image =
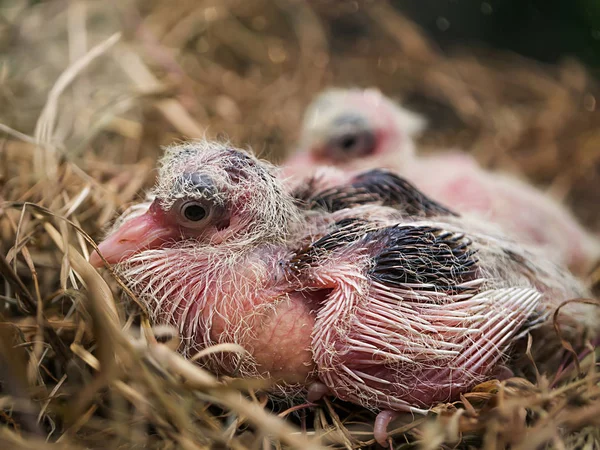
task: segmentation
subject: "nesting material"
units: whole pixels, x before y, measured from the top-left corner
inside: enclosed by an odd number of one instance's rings
[[[265,382],[218,377],[198,365],[211,355],[244,354],[235,344],[211,347],[185,360],[177,352],[183,338],[175,327],[150,325],[146,306],[108,269],[99,280],[96,270],[84,263],[94,248],[81,229],[98,243],[122,213],[145,198],[154,184],[160,148],[185,139],[226,136],[237,147],[251,146],[260,156],[280,162],[298,141],[302,112],[325,86],[373,86],[430,118],[429,130],[418,142],[425,149],[458,147],[471,153],[483,167],[511,169],[564,200],[595,234],[600,230],[598,175],[600,118],[596,112],[598,83],[574,60],[550,67],[499,52],[442,54],[408,21],[385,2],[309,2],[253,0],[213,2],[148,0],[113,3],[77,0],[66,2],[9,2],[0,9],[0,257],[1,347],[0,447],[22,449],[195,448],[311,448],[321,443],[337,448],[368,448],[373,445],[374,414],[365,408],[326,397],[313,405],[271,401]],[[454,402],[437,404],[428,417],[401,416],[388,428],[397,446],[409,441],[430,449],[441,443],[453,447],[529,448],[540,445],[561,448],[581,448],[598,442],[600,397],[593,345],[576,354],[565,338],[558,370],[535,374],[535,364],[525,356],[528,379],[491,380],[475,387]],[[48,179],[41,161],[52,162],[56,175]],[[128,210],[139,215],[147,210],[144,205]],[[342,35],[339,30],[355,30],[357,35]],[[586,283],[600,280],[598,271]]]

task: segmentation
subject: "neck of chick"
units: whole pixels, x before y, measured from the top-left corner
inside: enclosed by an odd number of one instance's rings
[[[284,236],[270,236],[267,240],[257,237],[257,232],[239,232],[245,224],[239,223],[228,237],[220,236],[224,241],[217,245],[212,241],[206,244],[191,240],[174,247],[144,251],[122,264],[120,270],[132,288],[149,307],[156,323],[166,323],[177,327],[183,341],[182,352],[190,357],[199,350],[218,343],[236,343],[245,348],[249,355],[240,359],[238,355],[218,353],[201,360],[217,373],[267,377],[286,384],[307,383],[313,370],[310,340],[314,324],[314,318],[309,302],[285,280],[279,263],[285,256]]]

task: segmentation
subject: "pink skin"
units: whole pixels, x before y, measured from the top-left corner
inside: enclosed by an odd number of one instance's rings
[[[331,394],[329,388],[324,384],[317,381],[312,383],[308,386],[307,395],[307,400],[312,403],[316,402],[320,400],[324,397]]]
[[[399,416],[399,413],[394,411],[389,410],[385,410],[378,414],[375,421],[374,426],[374,437],[377,442],[382,446],[392,448],[392,443],[388,441],[389,437],[387,432],[389,424],[396,418]]]
[[[600,256],[600,252],[597,241],[583,229],[565,209],[537,190],[515,179],[505,178],[498,175],[494,176],[476,167],[465,170],[461,169],[462,165],[432,157],[427,160],[419,161],[412,166],[411,177],[424,193],[454,207],[459,212],[474,214],[499,225],[522,242],[542,247],[556,262],[569,266],[575,273],[586,273],[593,262]],[[431,171],[440,175],[435,178],[427,177]]]
[[[448,151],[425,157],[413,155],[411,138],[402,127],[402,120],[392,120],[398,109],[389,100],[379,101],[361,91],[349,91],[338,99],[343,103],[337,106],[337,115],[352,114],[364,117],[373,127],[377,140],[376,145],[370,155],[358,158],[349,157],[343,162],[331,155],[332,150],[327,148],[328,133],[333,133],[335,128],[332,117],[330,125],[324,124],[313,132],[308,131],[317,118],[306,118],[303,145],[285,164],[285,175],[305,177],[318,165],[331,164],[352,171],[361,171],[371,168],[387,168],[395,171],[412,182],[427,195],[461,213],[474,214],[500,226],[504,230],[521,241],[543,247],[556,262],[567,265],[576,273],[586,274],[600,257],[600,241],[585,230],[564,207],[534,188],[515,179],[484,171],[473,158],[460,151]]]
[[[361,363],[366,356],[358,349],[339,355],[337,362],[330,361],[328,350],[322,344],[333,340],[343,342],[346,337],[336,336],[334,330],[343,328],[344,313],[329,311],[330,307],[356,309],[356,300],[362,296],[354,280],[362,278],[363,260],[359,254],[352,257],[355,263],[347,264],[349,257],[342,255],[335,256],[328,267],[321,267],[318,272],[310,273],[306,282],[310,283],[313,294],[309,296],[294,291],[294,284],[280,283],[285,279],[279,276],[257,279],[251,268],[261,263],[266,269],[264,273],[277,273],[281,252],[258,248],[249,254],[242,265],[220,275],[232,282],[221,286],[218,296],[214,294],[195,303],[189,301],[193,298],[188,290],[206,282],[203,278],[185,278],[206,270],[210,263],[198,254],[191,258],[170,248],[174,241],[198,236],[199,232],[187,230],[178,225],[173,211],[165,213],[155,201],[146,213],[127,221],[98,247],[109,263],[123,262],[146,250],[165,249],[165,264],[176,272],[180,266],[188,272],[179,280],[180,296],[173,288],[178,286],[166,285],[152,294],[156,297],[166,296],[165,289],[171,289],[170,295],[160,306],[157,319],[179,326],[186,322],[190,328],[196,320],[203,324],[212,319],[208,341],[199,342],[202,347],[218,342],[230,342],[235,339],[235,325],[241,323],[255,331],[255,335],[237,342],[251,350],[259,373],[281,382],[306,384],[308,401],[315,402],[325,395],[334,394],[344,400],[362,404],[355,391],[347,389],[349,383],[342,378],[338,380],[334,369],[340,365],[364,375],[367,384],[373,383],[373,395],[383,409],[375,421],[374,436],[381,445],[387,445],[387,425],[400,412],[423,412],[397,397],[396,391],[387,387],[386,383],[398,383],[400,392],[412,399],[412,403],[425,408],[438,402],[452,400],[491,370],[502,353],[498,352],[494,357],[478,362],[481,357],[477,352],[471,356],[466,348],[464,366],[479,365],[476,370],[457,370],[448,374],[452,379],[451,386],[440,388],[445,376],[437,366],[451,364],[452,358],[433,367],[431,371],[422,371],[416,352],[414,367],[419,370],[414,374],[410,364],[399,374],[393,374],[383,366]],[[509,315],[490,320],[509,320],[514,330],[527,316],[518,305],[508,305]],[[471,337],[466,338],[465,344],[473,348],[495,347],[502,334],[497,334],[489,344]],[[239,295],[243,285],[245,301],[233,312],[227,297]],[[260,318],[251,314],[262,307],[276,304],[276,308]],[[235,368],[235,362],[225,358],[219,363],[230,372]],[[322,301],[321,293],[331,291],[327,305],[319,306]],[[97,267],[102,265],[102,260],[95,253],[90,260]],[[361,331],[347,336],[353,340],[360,339]],[[324,382],[314,376],[317,366],[321,372]],[[453,320],[451,310],[447,319],[443,313],[437,320]],[[403,389],[417,380],[419,388]],[[362,312],[354,318],[358,330]],[[343,344],[349,351],[354,344]],[[284,292],[287,298],[281,301]],[[206,285],[203,290],[212,289]]]
[[[279,289],[267,290],[261,289],[262,298],[247,298],[243,309],[236,312],[242,320],[257,331],[257,338],[244,342],[244,347],[252,349],[252,354],[258,364],[261,373],[268,373],[270,378],[287,383],[308,383],[314,366],[310,353],[310,332],[315,324],[310,301],[299,293],[289,292],[286,300],[281,301],[284,294]],[[174,211],[164,212],[155,200],[146,213],[127,221],[99,245],[98,250],[110,264],[122,263],[144,251],[165,248],[165,252],[174,252],[168,247],[178,241],[200,236],[199,232],[181,227],[177,223]],[[217,312],[217,317],[212,319],[210,337],[216,343],[231,332],[233,312],[222,306],[226,303],[215,298],[213,303],[205,304],[201,316],[206,320]],[[186,319],[185,312],[195,308],[186,295],[180,300],[174,303],[168,299],[161,307],[160,315],[167,317],[167,321],[175,325]],[[280,255],[261,252],[253,256],[248,264],[265,264],[270,266],[269,273],[277,273],[277,259]],[[203,271],[210,263],[201,258],[181,259],[183,255],[176,256],[176,264],[191,271]],[[276,301],[279,307],[268,316],[258,321],[249,315],[263,304],[268,304]],[[229,272],[226,277],[237,278],[241,284],[253,278],[253,273],[244,273],[244,269],[239,267],[234,274]],[[91,264],[100,268],[104,262],[95,251],[90,258]],[[213,229],[212,241],[219,242],[223,238]],[[222,287],[222,295],[227,296],[228,292]],[[154,294],[159,297],[163,292],[159,291]],[[249,292],[256,292],[249,285]],[[237,283],[229,283],[234,288]]]
[[[387,425],[396,412],[426,413],[433,404],[457,399],[461,393],[491,376],[514,337],[538,306],[539,294],[528,289],[506,293],[503,289],[480,293],[481,278],[465,280],[458,293],[419,291],[419,286],[395,286],[370,278],[371,261],[386,244],[377,240],[344,245],[317,260],[294,267],[293,262],[310,243],[329,233],[329,224],[347,218],[348,209],[324,216],[300,215],[278,179],[266,174],[259,162],[239,152],[205,145],[193,156],[194,146],[184,146],[182,154],[168,154],[161,170],[157,192],[166,197],[156,199],[145,213],[125,221],[98,248],[150,311],[155,322],[172,324],[180,331],[183,342],[181,351],[188,355],[213,344],[234,342],[245,348],[253,358],[240,361],[233,354],[210,355],[205,362],[218,373],[268,377],[283,385],[306,386],[310,402],[330,393],[342,399],[382,411],[375,424],[374,434],[379,443],[386,445]],[[358,214],[383,227],[414,226],[399,223],[394,210],[375,206]],[[208,213],[194,222],[184,221],[183,206],[192,201],[207,206]],[[178,191],[176,180],[182,179],[181,174],[197,173],[201,176],[186,178],[204,183]],[[346,174],[334,171],[322,179],[324,184],[344,180]],[[103,260],[94,254],[90,261],[98,268]],[[463,239],[460,231],[454,239]]]
[[[167,241],[176,239],[180,234],[180,230],[167,220],[165,216],[160,209],[153,203],[148,211],[143,215],[127,221],[119,228],[117,232],[110,235],[100,244],[98,249],[108,264],[116,264],[144,249],[158,248],[162,244]],[[102,267],[103,261],[96,250],[90,255],[90,263],[95,267]]]

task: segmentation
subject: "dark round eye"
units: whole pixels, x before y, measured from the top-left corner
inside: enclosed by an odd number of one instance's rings
[[[340,147],[345,150],[350,150],[357,144],[358,140],[355,136],[346,136],[341,139],[340,143]]]
[[[183,214],[187,220],[194,222],[198,222],[206,217],[207,213],[205,209],[202,205],[195,203],[189,202],[191,203],[186,204],[182,209]]]
[[[330,144],[333,151],[341,158],[366,156],[371,154],[375,151],[376,143],[375,136],[369,131],[363,131],[361,130],[342,134],[342,135],[335,137]]]
[[[176,201],[172,210],[176,222],[185,229],[190,230],[200,231],[211,225],[218,227],[221,225],[224,211],[223,207],[216,205],[207,199],[182,198]]]

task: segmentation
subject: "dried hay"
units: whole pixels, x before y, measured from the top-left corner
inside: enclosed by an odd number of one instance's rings
[[[338,401],[289,407],[269,401],[260,384],[248,380],[220,379],[176,355],[177,339],[174,329],[151,327],[135,299],[118,300],[123,287],[108,273],[104,279],[86,262],[92,241],[82,230],[98,240],[115,214],[140,198],[153,180],[153,168],[161,146],[186,137],[227,135],[235,144],[252,146],[260,155],[278,160],[294,143],[303,107],[326,84],[376,86],[431,117],[432,128],[421,144],[427,148],[458,145],[474,153],[484,165],[517,172],[569,202],[583,222],[599,232],[600,116],[596,113],[597,83],[574,60],[549,68],[511,55],[464,52],[443,56],[414,25],[383,2],[304,2],[288,0],[214,0],[97,2],[75,0],[67,2],[4,2],[0,14],[0,193],[0,298],[2,302],[0,337],[0,441],[8,448],[195,448],[364,448],[372,445],[373,414]],[[403,417],[394,425],[395,447],[570,448],[600,448],[600,389],[593,346],[577,357],[565,351],[565,362],[556,374],[541,374],[534,383],[518,378],[481,384],[455,404],[438,405],[428,418]],[[600,283],[600,269],[589,281]],[[217,351],[241,351],[234,346]]]

